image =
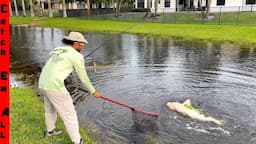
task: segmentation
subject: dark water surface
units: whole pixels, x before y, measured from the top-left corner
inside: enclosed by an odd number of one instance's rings
[[[132,35],[127,34],[117,35],[90,33],[84,33],[88,39],[89,43],[82,52],[84,56],[88,54],[93,49],[105,42],[102,48],[97,51],[91,56],[86,58],[86,64],[90,78],[97,89],[104,95],[126,103],[135,107],[149,111],[156,112],[160,116],[154,121],[142,121],[142,123],[135,123],[131,110],[119,106],[87,95],[77,104],[77,109],[81,125],[89,130],[92,136],[100,143],[112,144],[117,143],[133,143],[142,144],[146,143],[165,144],[250,144],[256,143],[256,48],[241,49],[228,43],[218,44],[214,44],[207,42],[187,42],[180,40]],[[40,70],[47,58],[48,53],[54,48],[61,45],[61,40],[66,32],[59,29],[54,29],[34,27],[29,28],[11,27],[11,68],[13,72],[24,73],[28,75],[32,79],[37,77]],[[188,98],[191,99],[194,106],[202,111],[206,114],[224,120],[225,123],[221,128],[211,123],[197,121],[183,117],[167,109],[166,104],[169,101],[182,101]],[[92,65],[95,60],[97,64],[97,72],[93,72]],[[82,87],[81,84],[72,87]]]

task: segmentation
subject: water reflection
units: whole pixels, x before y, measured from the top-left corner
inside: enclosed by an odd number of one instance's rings
[[[76,101],[81,101],[77,105],[80,123],[91,132],[92,137],[96,138],[99,143],[136,143],[140,144],[145,143],[161,143],[166,144],[173,143],[210,144],[217,143],[248,144],[255,143],[256,115],[256,110],[255,106],[256,100],[256,75],[256,53],[255,48],[243,49],[228,43],[218,44],[214,44],[207,42],[193,42],[163,38],[132,35],[125,34],[119,35],[92,33],[84,33],[89,42],[82,54],[85,56],[91,52],[94,48],[102,47],[85,59],[89,75],[96,88],[104,94],[109,97],[126,103],[135,107],[151,111],[156,112],[160,115],[154,124],[144,120],[140,123],[135,123],[131,110],[119,106],[87,95],[79,80],[74,75],[74,79],[68,82],[73,96],[76,96]],[[11,27],[11,70],[14,72],[23,72],[36,79],[40,70],[47,58],[48,54],[54,47],[62,45],[61,40],[68,31],[50,28],[31,27],[27,28],[15,27]],[[182,101],[187,98],[190,98],[195,106],[208,114],[225,121],[225,125],[220,128],[210,123],[204,123],[185,118],[175,113],[168,110],[165,105],[169,101]],[[92,64],[95,60],[97,63],[97,72],[93,73]],[[144,127],[143,123],[148,125]]]

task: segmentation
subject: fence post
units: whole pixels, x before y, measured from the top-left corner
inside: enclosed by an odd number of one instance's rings
[[[219,26],[221,23],[221,8],[220,6],[219,18]]]
[[[177,11],[175,11],[174,18],[174,23],[176,24],[177,23],[176,20]]]
[[[123,13],[124,13],[125,17],[125,21],[129,21],[129,19],[127,17],[128,13],[126,9]]]
[[[154,21],[154,16],[152,15],[152,11],[151,14],[151,23],[155,22]]]
[[[163,7],[162,14],[162,23],[164,23],[164,9]]]
[[[188,17],[188,24],[190,24],[190,12],[192,11],[187,11]]]
[[[103,16],[104,22],[106,20],[105,17],[105,9],[103,9]]]
[[[201,11],[201,16],[202,24],[204,24],[204,14],[202,10]]]
[[[240,15],[240,5],[238,8],[238,14],[237,21],[237,25],[239,25]]]
[[[133,13],[133,16],[132,14],[134,22],[136,22],[135,17],[136,14]]]

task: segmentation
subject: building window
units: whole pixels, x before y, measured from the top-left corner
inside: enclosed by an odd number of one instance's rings
[[[144,8],[144,0],[137,0],[137,7],[140,8]]]
[[[223,5],[224,7],[225,3],[225,0],[217,0],[217,6]]]
[[[256,4],[256,0],[246,0],[246,5]]]
[[[170,7],[170,0],[165,0],[164,6],[166,7]]]

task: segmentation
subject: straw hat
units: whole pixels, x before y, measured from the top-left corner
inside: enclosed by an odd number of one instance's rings
[[[81,33],[77,32],[70,32],[68,36],[64,36],[64,39],[78,42],[87,43],[88,43],[88,42]]]

